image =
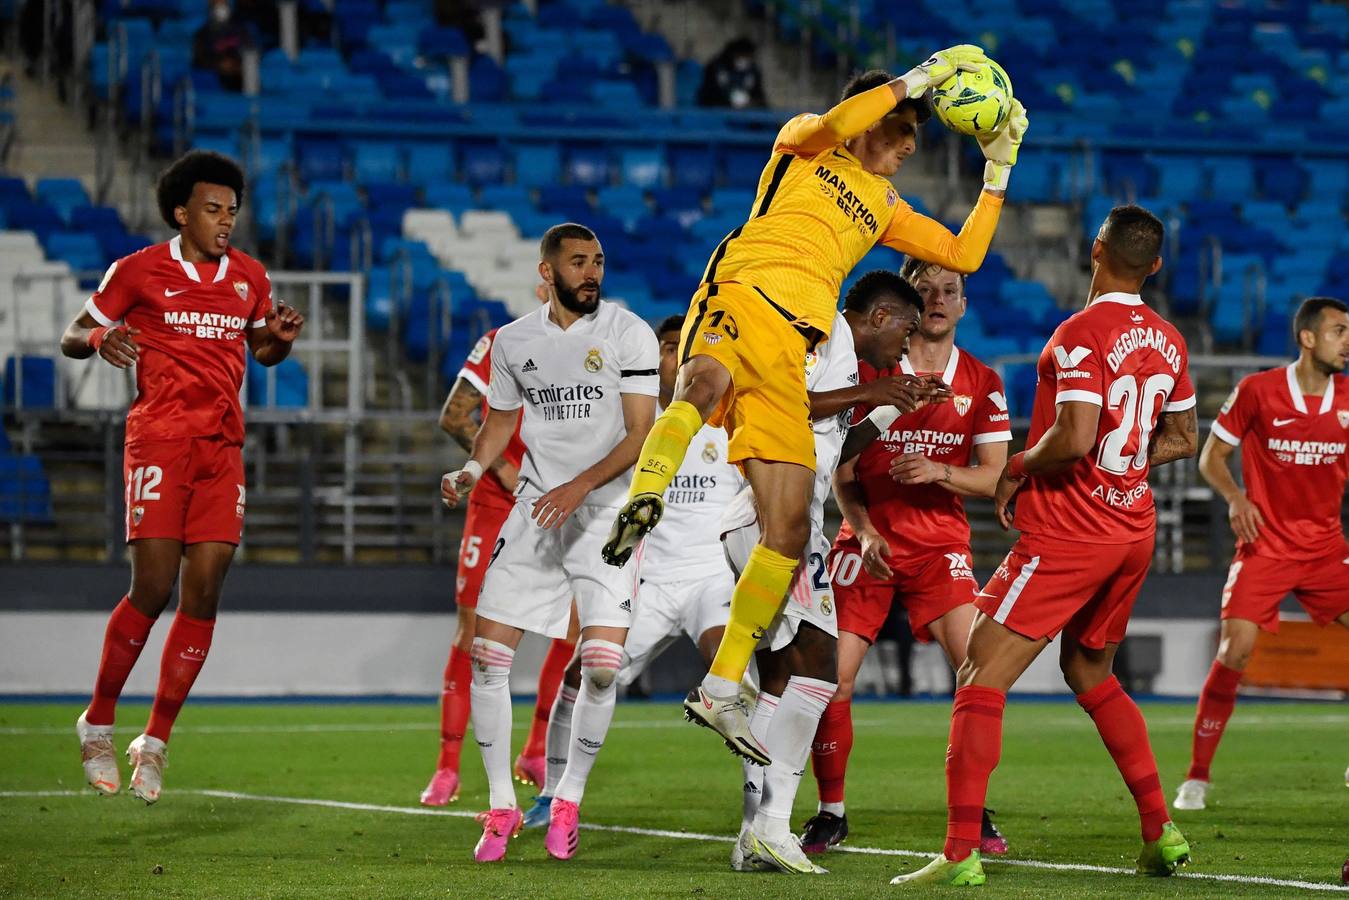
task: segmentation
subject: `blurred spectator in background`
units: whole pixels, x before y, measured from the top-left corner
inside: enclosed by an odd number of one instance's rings
[[[208,6],[208,20],[194,35],[193,46],[193,67],[216,72],[222,87],[239,93],[243,86],[243,51],[252,45],[253,39],[250,29],[235,17],[229,0],[211,0]]]
[[[730,41],[724,48],[705,65],[702,82],[697,95],[697,102],[701,106],[741,109],[768,106],[763,87],[763,77],[755,57],[757,50],[756,45],[747,38],[741,37]]]
[[[476,46],[485,36],[485,31],[481,16],[481,8],[485,5],[503,5],[503,4],[488,2],[484,4],[483,0],[435,0],[434,12],[437,25],[444,27],[454,27],[462,31],[470,46]]]

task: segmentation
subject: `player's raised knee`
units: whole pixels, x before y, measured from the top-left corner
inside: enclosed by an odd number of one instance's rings
[[[614,642],[596,639],[582,641],[580,654],[582,679],[586,686],[597,691],[606,691],[613,685],[622,666],[623,658],[623,646]]]

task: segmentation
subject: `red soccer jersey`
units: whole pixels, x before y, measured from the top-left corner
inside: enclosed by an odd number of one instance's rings
[[[950,402],[930,405],[895,420],[888,430],[861,452],[855,469],[871,519],[890,544],[894,556],[923,555],[928,548],[969,543],[970,529],[961,497],[935,484],[905,485],[897,483],[889,474],[891,462],[898,456],[915,451],[937,462],[958,466],[970,465],[975,444],[1012,440],[1003,384],[998,374],[971,355],[954,348],[947,366],[940,376],[956,395]],[[878,372],[863,361],[858,362],[860,380],[864,383],[886,375],[917,374],[905,357],[900,368]],[[861,405],[854,410],[855,421],[861,421],[871,409]],[[839,535],[840,540],[852,537],[852,529],[845,520]]]
[[[192,263],[182,259],[179,236],[169,241],[146,248],[113,263],[85,307],[101,325],[110,326],[122,321],[141,332],[134,339],[140,349],[136,367],[137,395],[127,416],[126,442],[168,440],[218,435],[233,443],[243,443],[244,427],[239,395],[246,366],[246,335],[251,328],[264,327],[271,304],[270,283],[262,264],[233,247],[216,263]]]
[[[1074,401],[1101,405],[1097,437],[1091,453],[1060,473],[1030,477],[1015,499],[1015,525],[1021,531],[1091,543],[1125,543],[1139,540],[1155,532],[1154,502],[1148,482],[1150,437],[1162,413],[1186,411],[1196,405],[1195,393],[1189,378],[1187,348],[1179,332],[1135,295],[1114,293],[1103,295],[1059,326],[1038,361],[1038,382],[1027,446],[1032,448],[1056,420],[1056,404]]]
[[[1262,556],[1303,561],[1320,559],[1340,551],[1345,546],[1341,523],[1341,506],[1349,473],[1346,440],[1349,435],[1349,377],[1333,375],[1322,397],[1304,397],[1297,382],[1294,364],[1245,377],[1224,405],[1212,429],[1214,436],[1230,444],[1241,446],[1242,475],[1248,497],[1259,509],[1265,522],[1256,541],[1250,543],[1247,552]]]
[[[482,395],[482,414],[485,418],[489,409],[487,400],[491,375],[491,351],[497,329],[493,329],[482,337],[468,356],[458,375],[474,386]],[[470,496],[476,502],[494,506],[509,508],[514,504],[513,493],[506,488],[495,473],[488,469]],[[520,434],[520,423],[517,423],[516,430],[502,457],[518,468],[521,464],[526,450]]]

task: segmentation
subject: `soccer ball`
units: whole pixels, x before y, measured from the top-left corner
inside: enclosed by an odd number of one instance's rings
[[[1011,111],[1013,95],[1010,79],[1000,65],[990,60],[975,71],[958,71],[954,77],[931,90],[931,102],[936,117],[949,128],[962,134],[979,135],[995,131],[1006,122]]]

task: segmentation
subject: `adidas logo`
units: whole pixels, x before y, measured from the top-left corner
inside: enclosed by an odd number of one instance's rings
[[[529,373],[537,371],[537,366],[531,358],[526,360],[526,361],[522,367],[522,372]]]
[[[626,612],[632,612],[631,599],[626,599],[619,604],[620,609]]]
[[[758,786],[752,782],[745,782],[743,789],[744,793],[759,794],[760,790]]]

